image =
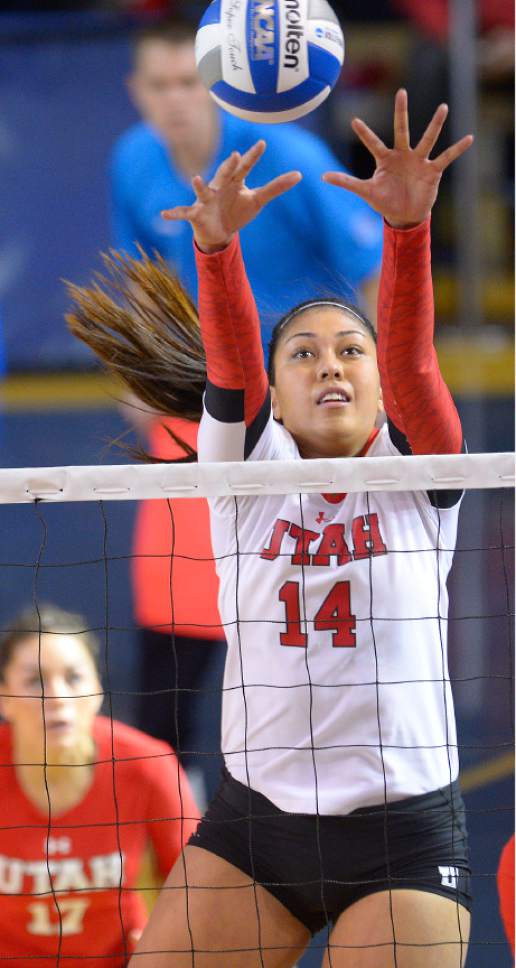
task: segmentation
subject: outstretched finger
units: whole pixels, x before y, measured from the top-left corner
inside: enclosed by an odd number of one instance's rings
[[[234,151],[221,163],[209,185],[210,188],[217,190],[225,186],[232,179],[241,159],[241,155],[238,151]]]
[[[435,159],[433,161],[434,166],[441,172],[442,172],[454,161],[470,148],[474,139],[473,135],[467,135],[444,151]]]
[[[266,143],[263,139],[256,143],[242,156],[238,165],[234,173],[234,177],[239,179],[244,180],[263,155],[266,149]]]
[[[401,89],[396,93],[394,115],[394,147],[399,150],[406,150],[410,149],[410,138],[408,108],[408,98],[406,89]]]
[[[436,110],[433,116],[421,138],[414,150],[419,157],[427,159],[431,152],[439,137],[448,113],[448,106],[442,103]]]
[[[351,124],[353,130],[357,136],[374,157],[377,162],[379,160],[389,151],[383,141],[359,118],[354,118]]]
[[[192,178],[192,187],[198,201],[202,203],[207,203],[211,198],[213,189],[208,186],[200,175],[197,175]]]
[[[343,188],[352,192],[358,196],[368,201],[370,198],[370,180],[359,179],[355,177],[342,172],[334,172],[330,171],[323,174],[322,179],[325,182]]]
[[[178,206],[169,210],[162,210],[160,214],[163,219],[168,220],[189,220],[193,210],[193,206]]]
[[[256,197],[260,205],[263,206],[292,188],[302,180],[302,174],[298,171],[292,171],[278,176],[262,187],[256,190]]]

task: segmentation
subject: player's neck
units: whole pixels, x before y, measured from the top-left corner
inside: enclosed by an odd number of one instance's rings
[[[311,439],[304,441],[297,438],[296,442],[302,459],[317,459],[351,457],[357,457],[364,456],[378,433],[378,427],[373,427],[366,433],[361,433],[354,436],[347,436],[340,439],[334,436],[329,436],[326,440],[319,436],[316,441]]]
[[[54,755],[47,755],[47,767],[39,765],[43,757],[34,756],[29,750],[14,749],[14,758],[17,780],[26,797],[43,813],[48,814],[50,801],[50,808],[52,815],[57,816],[73,808],[84,798],[93,780],[94,767],[91,761],[94,759],[94,748],[89,744],[87,749],[83,746]]]
[[[220,121],[217,113],[213,112],[208,117],[205,123],[199,125],[192,137],[180,141],[168,142],[169,152],[175,165],[185,177],[189,179],[195,175],[204,173],[211,165],[217,150],[220,134]]]

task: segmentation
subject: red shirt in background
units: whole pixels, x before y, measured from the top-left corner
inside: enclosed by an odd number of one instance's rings
[[[515,838],[514,833],[505,846],[501,854],[497,876],[497,881],[500,905],[500,911],[506,935],[514,957],[515,951]]]
[[[449,0],[394,0],[398,9],[417,24],[423,31],[443,42],[448,36],[449,11]],[[515,16],[513,0],[477,0],[477,11],[479,32],[487,32],[498,27],[514,28]]]
[[[17,955],[16,965],[22,968],[49,965],[59,950],[65,964],[75,964],[90,968],[123,968],[127,961],[124,955],[124,934],[128,953],[132,951],[148,917],[136,883],[146,848],[151,842],[163,880],[197,825],[198,811],[185,776],[170,746],[118,722],[97,716],[94,731],[97,754],[92,785],[79,805],[53,819],[49,830],[48,815],[39,811],[20,788],[13,763],[11,731],[7,724],[0,724],[0,773],[3,793],[0,798],[0,962]],[[60,925],[47,868],[61,912],[61,944],[59,949]]]
[[[218,611],[218,578],[215,571],[210,533],[209,514],[207,500],[199,498],[141,501],[137,514],[133,546],[132,580],[135,617],[139,626],[170,634],[172,618],[175,634],[188,637],[221,640],[225,638]],[[176,433],[196,450],[198,425],[182,419],[157,418],[151,429],[149,447],[151,454],[162,459],[173,460],[184,455],[164,428],[163,423],[173,428]]]

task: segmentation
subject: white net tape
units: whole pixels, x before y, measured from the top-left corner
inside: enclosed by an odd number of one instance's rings
[[[324,493],[504,488],[513,487],[515,482],[515,455],[511,453],[488,453],[484,454],[406,456],[285,461],[235,462],[178,465],[174,464],[47,467],[0,470],[0,503],[15,503],[108,500],[133,500],[200,496],[259,495],[320,492]]]

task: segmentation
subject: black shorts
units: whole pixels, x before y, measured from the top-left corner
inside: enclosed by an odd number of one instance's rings
[[[283,812],[264,796],[245,787],[224,770],[222,782],[197,830],[190,838],[190,845],[201,847],[227,860],[269,891],[313,934],[335,921],[347,907],[369,894],[390,889],[412,889],[434,893],[452,899],[469,910],[471,905],[469,857],[464,806],[457,782],[446,788],[381,806],[362,808],[344,816],[318,816]]]

